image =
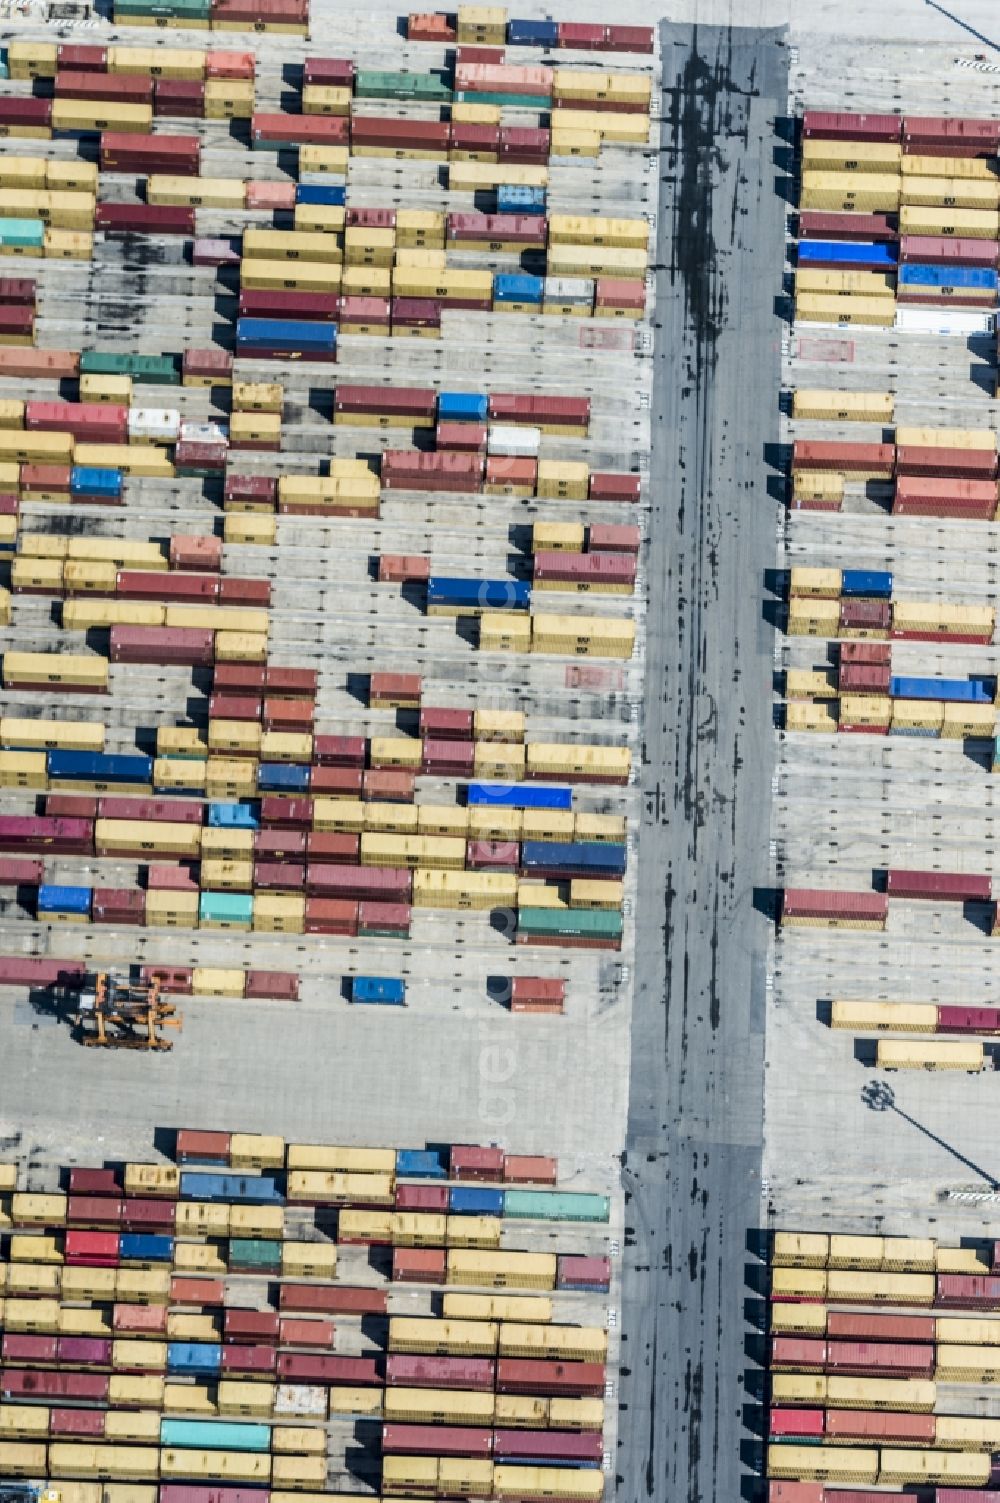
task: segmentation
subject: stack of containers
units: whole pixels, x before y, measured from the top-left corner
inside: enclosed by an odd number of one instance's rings
[[[232,449],[278,452],[281,447],[281,422],[283,399],[283,390],[280,383],[254,383],[237,380],[233,382],[232,411],[229,428],[229,444]]]
[[[97,170],[93,163],[48,161],[42,157],[6,158],[0,170],[0,248],[4,255],[84,260],[92,259],[96,206]],[[33,345],[33,325],[21,313],[6,332],[6,344]],[[31,50],[33,44],[19,44]]]

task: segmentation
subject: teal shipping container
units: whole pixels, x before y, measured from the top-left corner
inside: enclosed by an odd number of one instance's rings
[[[253,897],[249,894],[205,891],[200,894],[199,911],[199,923],[220,926],[248,927],[252,924],[253,914]]]
[[[0,218],[0,244],[8,246],[44,248],[44,223],[39,220],[8,218]]]
[[[9,71],[7,59],[7,53],[6,49],[0,49],[0,79],[7,79],[9,76]]]
[[[515,93],[495,92],[460,91],[453,96],[456,102],[479,104],[489,104],[526,109],[538,112],[546,112],[551,110],[553,102],[551,96],[524,95]]]
[[[356,98],[377,98],[407,100],[422,100],[434,102],[450,102],[453,96],[453,90],[434,74],[413,74],[402,72],[385,72],[369,70],[360,70],[355,73],[354,94]]]
[[[506,1190],[504,1194],[504,1216],[509,1219],[526,1219],[571,1222],[608,1222],[610,1214],[610,1198],[600,1195],[574,1192]]]
[[[138,382],[157,385],[179,385],[181,381],[180,363],[174,355],[150,355],[124,354],[96,351],[83,351],[80,358],[80,374],[128,375]]]
[[[611,910],[562,910],[539,908],[518,908],[518,933],[549,939],[564,938],[616,943],[620,943],[622,932],[622,914]]]
[[[282,1245],[279,1241],[264,1239],[237,1239],[230,1239],[229,1248],[229,1267],[231,1271],[280,1272]]]
[[[215,1450],[266,1452],[270,1449],[270,1428],[267,1424],[173,1419],[161,1419],[160,1443],[162,1447],[201,1448]]]

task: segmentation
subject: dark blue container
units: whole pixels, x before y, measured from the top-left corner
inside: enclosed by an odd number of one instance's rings
[[[179,1342],[169,1342],[167,1348],[167,1374],[215,1375],[221,1371],[221,1344],[213,1343]]]
[[[543,303],[544,283],[542,278],[521,274],[501,274],[494,275],[493,286],[493,302],[528,303]]]
[[[300,183],[296,187],[296,204],[331,206],[344,206],[346,202],[346,188],[342,186],[326,186]]]
[[[935,700],[968,704],[992,704],[993,696],[982,682],[977,680],[951,680],[926,677],[890,677],[889,693],[891,697],[924,700]]]
[[[572,810],[572,788],[530,784],[509,784],[485,782],[473,782],[468,785],[467,800],[469,805],[496,805],[502,807],[528,809]]]
[[[558,43],[558,23],[547,20],[526,20],[510,19],[507,24],[507,45],[520,45],[540,47],[556,47]]]
[[[441,392],[438,397],[437,410],[438,421],[465,421],[481,424],[486,423],[488,418],[488,396],[484,394],[457,392]]]
[[[41,884],[37,891],[37,911],[40,915],[44,913],[61,914],[89,917],[91,911],[92,889],[88,887],[68,886],[49,884]]]
[[[232,829],[244,829],[257,830],[259,826],[259,806],[247,803],[210,802],[208,808],[208,823],[210,827]]]
[[[998,272],[994,269],[965,267],[954,265],[932,265],[910,262],[899,266],[898,286],[923,287],[932,290],[944,287],[956,287],[979,292],[996,292],[998,287]]]
[[[512,610],[529,610],[531,601],[531,587],[529,582],[511,580],[463,579],[431,575],[427,585],[427,604],[451,606],[471,610],[485,608]]]
[[[297,320],[242,318],[236,322],[237,347],[242,345],[288,351],[317,351],[321,353],[330,353],[336,349],[337,328],[334,324]]]
[[[47,774],[50,779],[72,779],[110,784],[152,784],[153,758],[142,755],[128,755],[55,750],[47,752]]]
[[[873,571],[846,569],[842,571],[841,595],[845,597],[887,599],[891,598],[893,587],[893,574],[888,571]]]
[[[521,852],[521,870],[527,873],[552,871],[569,877],[578,874],[585,877],[616,879],[621,878],[626,870],[627,848],[623,845],[606,842],[556,842],[524,841]]]
[[[284,1198],[273,1176],[262,1175],[258,1176],[221,1172],[185,1170],[180,1175],[180,1198],[184,1200],[217,1201],[246,1204],[284,1205]]]
[[[434,1151],[413,1149],[398,1149],[396,1156],[396,1178],[435,1179],[447,1179],[447,1169],[440,1155]]]
[[[895,269],[898,255],[897,247],[893,244],[878,242],[869,242],[802,240],[798,244],[797,265],[802,266],[836,263],[848,269],[853,267]]]
[[[405,1005],[405,983],[404,979],[370,976],[356,976],[352,979],[351,988],[352,1002],[400,1006]]]
[[[123,489],[123,475],[121,471],[113,469],[73,466],[71,470],[70,489],[72,495],[94,495],[102,498],[119,499]]]
[[[258,788],[261,793],[287,793],[308,792],[310,769],[308,764],[260,763],[258,770]]]
[[[119,1254],[121,1262],[172,1262],[174,1251],[174,1239],[167,1234],[122,1234],[119,1246]]]
[[[494,1216],[499,1217],[503,1215],[503,1190],[474,1186],[454,1186],[449,1191],[449,1210],[451,1214]]]
[[[546,209],[546,192],[545,188],[516,185],[499,185],[496,190],[497,200],[497,212],[501,214],[544,214]]]

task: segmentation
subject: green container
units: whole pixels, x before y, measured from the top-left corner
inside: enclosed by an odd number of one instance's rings
[[[450,102],[453,96],[453,90],[433,74],[416,74],[360,70],[355,74],[354,95],[358,98],[375,98]]]
[[[117,21],[130,16],[139,16],[168,19],[209,19],[211,12],[211,0],[115,0],[115,17]]]
[[[180,363],[177,357],[170,355],[130,355],[129,374],[139,383],[154,385],[181,385]]]
[[[229,1245],[229,1271],[239,1271],[278,1273],[281,1268],[282,1245],[279,1241],[262,1239],[231,1239]]]
[[[622,933],[622,916],[620,912],[603,910],[564,910],[529,908],[519,908],[518,913],[518,931],[522,933],[544,937],[560,937],[599,940],[620,940]]]
[[[11,219],[0,218],[0,244],[14,246],[44,248],[44,223],[39,220],[9,218]]]
[[[95,351],[83,351],[80,357],[80,373],[99,375],[129,375],[131,372],[130,355]]]
[[[546,112],[551,110],[553,103],[551,96],[524,95],[512,93],[468,91],[460,91],[454,95],[455,102],[489,104],[519,108],[540,112]]]
[[[601,1195],[571,1192],[515,1190],[504,1190],[504,1218],[570,1222],[608,1222],[610,1215],[610,1198]]]

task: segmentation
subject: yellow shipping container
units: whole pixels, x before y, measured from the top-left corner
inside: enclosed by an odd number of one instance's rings
[[[96,657],[49,653],[5,652],[3,656],[3,680],[7,687],[28,684],[60,684],[89,689],[107,689],[108,663],[106,659]]]
[[[31,1405],[5,1404],[0,1403],[0,1440],[25,1439],[44,1439],[48,1437],[49,1423],[49,1407]]]
[[[246,1417],[267,1418],[273,1412],[276,1389],[274,1384],[255,1381],[221,1380],[216,1391],[218,1411],[220,1415],[241,1415]]]
[[[348,1205],[355,1203],[377,1206],[391,1206],[394,1202],[394,1173],[365,1173],[349,1171],[310,1171],[298,1170],[289,1172],[287,1197],[289,1201],[312,1201],[316,1203]]]
[[[915,1042],[880,1039],[877,1044],[876,1059],[877,1067],[889,1071],[902,1069],[949,1070],[979,1073],[985,1068],[985,1052],[982,1042],[967,1042],[927,1041]]]
[[[854,1482],[874,1485],[878,1478],[879,1450],[860,1447],[780,1444],[770,1444],[767,1449],[767,1477],[774,1479],[791,1479],[828,1480],[840,1483]]]
[[[549,248],[546,255],[546,272],[549,277],[587,277],[607,276],[626,280],[645,281],[648,265],[648,252],[644,249],[601,247],[573,244],[564,244]]]
[[[74,441],[70,433],[0,429],[0,462],[22,462],[52,464],[69,464],[73,455]]]
[[[519,1357],[563,1361],[579,1361],[604,1364],[607,1359],[608,1341],[607,1332],[597,1327],[512,1323],[505,1322],[500,1325],[498,1350],[500,1357]]]
[[[276,290],[284,289],[319,292],[338,292],[341,286],[341,265],[328,262],[308,262],[272,259],[268,260],[245,260],[241,266],[241,285],[244,289],[259,290],[267,289]]]
[[[6,51],[8,68],[11,78],[30,79],[44,77],[55,77],[58,65],[58,50],[55,44],[31,40],[12,40]]]
[[[375,1148],[358,1148],[342,1145],[289,1144],[286,1151],[286,1167],[290,1170],[297,1169],[320,1170],[340,1170],[364,1173],[395,1174],[395,1149]]]
[[[451,1249],[447,1254],[447,1283],[492,1288],[535,1288],[551,1290],[555,1288],[556,1254],[482,1250]]]
[[[446,1217],[445,1243],[446,1247],[487,1248],[495,1248],[500,1246],[502,1226],[501,1218],[490,1216],[473,1216],[462,1215]]]
[[[48,786],[47,771],[47,760],[45,752],[24,752],[4,750],[0,752],[0,786],[10,788],[21,788],[44,792]]]
[[[896,428],[895,439],[896,446],[912,446],[932,448],[960,448],[995,453],[997,448],[997,438],[993,429],[954,428],[901,426]]]
[[[835,701],[838,696],[837,670],[788,669],[785,676],[785,697],[789,700],[822,701]]]
[[[201,1478],[251,1484],[267,1484],[271,1475],[271,1459],[269,1455],[232,1451],[189,1448],[181,1449],[165,1448],[160,1451],[160,1475],[164,1478]]]
[[[346,175],[348,166],[349,150],[348,146],[332,146],[305,144],[298,147],[298,164],[299,174],[312,173],[329,173],[335,175]]]
[[[479,619],[479,648],[484,651],[527,652],[531,650],[531,618],[521,612],[486,611]]]
[[[164,1388],[163,1408],[171,1413],[207,1419],[216,1417],[219,1413],[219,1408],[214,1390],[207,1387],[186,1384],[182,1382],[172,1383],[167,1382]],[[255,1391],[265,1386],[253,1384]]]
[[[152,105],[105,100],[70,99],[57,96],[52,102],[51,127],[57,131],[87,132],[95,130],[106,130],[147,134],[152,131],[153,115]]]
[[[178,1237],[229,1236],[230,1210],[228,1205],[214,1203],[190,1201],[178,1203],[175,1218],[176,1233]],[[181,1337],[171,1333],[179,1328],[171,1323],[189,1318],[179,1313],[171,1313],[168,1322],[168,1338],[173,1339],[216,1339],[212,1337]],[[215,1317],[197,1315],[190,1318],[197,1321],[205,1319],[210,1321]]]
[[[277,1425],[271,1431],[271,1448],[273,1453],[290,1454],[297,1454],[302,1457],[326,1454],[326,1435],[320,1427]]]
[[[645,250],[648,246],[650,230],[646,220],[556,214],[549,216],[547,245],[610,246]]]
[[[85,229],[69,229],[47,226],[44,231],[43,240],[43,254],[46,259],[93,260],[93,232]]]
[[[548,1423],[554,1429],[575,1429],[591,1431],[599,1431],[603,1429],[604,1415],[604,1401],[599,1398],[561,1399],[553,1397],[548,1403]]]
[[[845,271],[804,268],[796,272],[795,286],[797,295],[808,294],[848,296],[859,295],[867,297],[883,298],[893,301],[895,296],[894,277],[889,273],[865,271]]]
[[[901,145],[897,142],[874,142],[803,139],[801,146],[802,172],[811,175],[818,173],[835,175],[876,174],[888,177],[906,170]],[[941,167],[940,159],[935,159],[938,172]]]
[[[44,1478],[47,1474],[46,1458],[47,1450],[45,1443],[0,1440],[0,1475],[9,1478]]]
[[[316,1242],[284,1242],[282,1249],[282,1278],[306,1277],[333,1280],[336,1271],[337,1251],[335,1244]]]
[[[883,1484],[936,1483],[961,1489],[986,1487],[991,1477],[991,1460],[990,1456],[938,1450],[883,1448],[880,1454],[879,1482]]]
[[[175,176],[164,174],[152,174],[147,178],[146,201],[152,205],[192,206],[228,210],[241,210],[245,207],[246,183],[241,179]]]
[[[797,293],[794,305],[794,316],[797,321],[848,325],[892,327],[895,321],[895,303],[892,298],[855,295]]]
[[[470,162],[464,163],[450,162],[448,166],[448,186],[451,190],[473,192],[491,189],[501,185],[546,188],[548,184],[548,168],[540,165],[499,164]]]
[[[825,1307],[806,1304],[778,1303],[769,1310],[769,1330],[773,1335],[792,1334],[808,1336],[821,1339],[825,1336],[827,1323],[827,1313]]]
[[[117,468],[129,476],[169,479],[174,476],[174,467],[166,449],[144,444],[131,445],[97,444],[84,444],[78,443],[74,446],[73,461],[78,465],[102,468]],[[168,567],[165,559],[161,567]],[[151,566],[143,563],[144,569]]]
[[[14,1192],[11,1201],[11,1216],[14,1226],[62,1226],[66,1225],[67,1207],[67,1196],[57,1193]]]
[[[169,822],[156,823],[100,818],[95,821],[95,847],[99,855],[128,854],[134,851],[196,859],[202,851],[202,836],[208,837],[216,832],[201,827]]]
[[[61,619],[63,629],[83,631],[117,625],[160,627],[165,624],[166,607],[155,602],[94,598],[90,599],[81,598],[65,601],[62,606]]]
[[[514,809],[494,808],[487,806],[474,806],[469,809],[469,838],[476,839],[516,840],[520,838],[522,827],[522,811]]]
[[[633,655],[636,629],[634,621],[610,617],[573,616],[538,613],[531,616],[532,632],[531,652],[608,657],[626,660]]]
[[[413,878],[413,907],[420,908],[487,910],[499,907],[515,907],[517,900],[517,878],[514,874],[466,871],[462,872],[434,870],[417,868]]]
[[[925,1306],[933,1305],[935,1292],[934,1275],[926,1273],[894,1273],[844,1270],[830,1270],[827,1275],[827,1293],[831,1302],[878,1303]]]
[[[300,934],[304,932],[305,910],[305,896],[296,894],[259,891],[254,894],[253,919],[253,928],[255,932]]]
[[[938,1415],[935,1421],[935,1445],[958,1450],[992,1452],[1000,1445],[1000,1420],[992,1418],[975,1418],[962,1415]]]
[[[145,1269],[118,1269],[115,1284],[115,1294],[118,1301],[148,1304],[168,1304],[170,1295],[170,1269]]]
[[[526,748],[526,769],[528,777],[543,778],[547,776],[568,775],[602,781],[609,780],[627,782],[631,769],[631,753],[627,747],[595,746],[580,746],[568,743],[529,743]]]
[[[610,110],[598,110],[592,111],[554,106],[550,112],[550,122],[553,138],[558,135],[584,133],[597,134],[601,141],[619,144],[645,146],[649,143],[650,123],[649,116],[644,113],[621,113]]]
[[[384,1391],[384,1417],[387,1422],[412,1422],[425,1424],[490,1425],[494,1414],[494,1395],[490,1392],[484,1392],[423,1388],[387,1387]],[[337,1392],[331,1389],[331,1396]]]
[[[561,126],[550,134],[550,158],[567,157],[585,157],[596,158],[600,156],[602,137],[601,132],[596,130],[574,130]]]
[[[496,1324],[489,1321],[446,1319],[424,1319],[393,1316],[389,1319],[388,1351],[401,1353],[454,1354],[493,1356],[497,1354],[498,1328]]]
[[[919,205],[953,209],[995,210],[1000,204],[1000,180],[994,178],[990,180],[940,175],[936,176],[907,177],[901,184],[901,202],[908,205]]]
[[[446,1293],[443,1297],[442,1312],[445,1319],[480,1321],[527,1321],[534,1324],[549,1322],[552,1317],[552,1300],[544,1296],[532,1296]]]
[[[248,260],[268,262],[287,260],[295,260],[311,264],[328,264],[339,265],[344,258],[336,238],[328,234],[260,229],[247,229],[243,239],[243,249]]]
[[[851,1029],[865,1031],[934,1033],[937,1025],[937,1007],[932,1004],[853,1000],[834,1000],[831,1005],[831,1027],[835,1029]]]
[[[900,202],[901,180],[897,173],[816,171],[804,170],[802,174],[799,206],[803,209],[843,209],[861,212],[896,212]]]
[[[13,1298],[37,1296],[58,1300],[60,1293],[60,1267],[29,1263],[12,1263],[8,1271],[8,1295]]]
[[[66,562],[63,571],[63,586],[66,594],[83,594],[92,593],[114,595],[117,584],[117,568],[113,563],[75,560]]]
[[[996,239],[1000,230],[1000,214],[994,209],[974,209],[918,206],[904,203],[899,209],[899,229],[901,235],[940,236],[952,235],[964,238],[979,238]]]
[[[799,388],[793,392],[792,414],[794,418],[839,421],[863,421],[892,424],[894,415],[894,395],[890,393],[866,392],[847,392],[828,390]]]

